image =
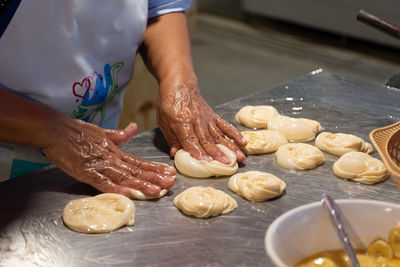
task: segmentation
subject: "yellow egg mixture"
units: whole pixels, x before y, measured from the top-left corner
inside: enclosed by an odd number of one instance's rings
[[[380,238],[375,239],[368,247],[366,250],[356,250],[357,258],[361,267],[400,267],[400,225],[391,229],[388,239],[388,242]],[[342,250],[338,250],[336,251],[324,251],[305,258],[295,265],[295,267],[351,267],[351,263],[346,253]]]

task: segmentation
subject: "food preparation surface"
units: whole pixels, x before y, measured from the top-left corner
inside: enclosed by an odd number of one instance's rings
[[[163,199],[152,201],[136,201],[136,221],[134,227],[126,227],[112,233],[90,235],[73,232],[64,226],[61,219],[62,210],[70,200],[96,194],[95,190],[70,178],[57,168],[51,167],[22,176],[0,184],[0,266],[274,266],[264,251],[264,236],[269,224],[281,214],[300,205],[321,200],[323,193],[329,193],[334,199],[351,198],[373,199],[399,203],[400,193],[391,179],[377,185],[365,185],[337,178],[331,173],[332,165],[338,157],[325,153],[325,163],[316,169],[307,171],[290,171],[277,166],[274,153],[265,155],[249,156],[239,169],[239,173],[254,170],[269,172],[284,180],[287,185],[286,192],[282,197],[259,203],[252,203],[231,192],[227,187],[228,177],[205,179],[188,178],[178,174],[175,185]],[[398,121],[400,117],[400,90],[352,79],[321,71],[311,74],[272,88],[215,107],[216,113],[242,130],[247,129],[234,123],[234,115],[243,105],[273,105],[283,115],[309,118],[319,121],[326,131],[350,133],[369,141],[368,134],[373,129]],[[238,201],[238,208],[230,214],[208,219],[197,219],[184,216],[172,204],[173,198],[189,186],[211,186],[226,192]],[[156,129],[139,135],[121,149],[149,160],[173,164],[173,160],[168,156],[168,148],[160,130]],[[371,156],[379,157],[376,151]]]

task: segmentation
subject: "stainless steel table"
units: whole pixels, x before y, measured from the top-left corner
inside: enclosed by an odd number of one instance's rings
[[[157,201],[136,201],[136,223],[134,227],[126,227],[113,233],[92,235],[82,234],[71,231],[62,224],[61,214],[64,207],[69,200],[99,193],[88,186],[77,182],[53,166],[31,173],[0,184],[0,266],[273,266],[265,252],[264,241],[265,232],[271,222],[284,212],[303,204],[320,200],[324,192],[330,193],[333,198],[357,198],[383,200],[393,202],[400,201],[400,193],[391,179],[376,185],[364,185],[337,178],[331,172],[332,165],[337,157],[325,153],[326,161],[322,166],[310,171],[288,171],[277,166],[273,154],[249,156],[238,172],[253,170],[267,171],[283,179],[287,184],[287,191],[282,197],[261,203],[252,203],[229,191],[227,187],[228,177],[213,179],[193,179],[177,175],[176,183],[167,196]],[[320,122],[326,131],[352,133],[366,139],[371,129],[398,121],[400,116],[400,90],[339,76],[325,71],[316,71],[311,74],[273,88],[249,95],[216,107],[215,111],[225,119],[245,130],[234,122],[234,115],[243,105],[274,105],[282,114],[314,119]],[[196,219],[184,216],[173,206],[172,199],[187,187],[205,184],[225,191],[237,200],[239,207],[230,214],[208,219]],[[173,164],[168,155],[168,148],[160,130],[156,129],[139,135],[122,148],[126,151],[149,160]],[[378,157],[375,151],[373,156]]]

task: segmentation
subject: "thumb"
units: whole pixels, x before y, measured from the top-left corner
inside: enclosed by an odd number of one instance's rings
[[[137,130],[138,127],[136,123],[131,122],[125,129],[115,130],[104,130],[107,136],[114,144],[118,146],[122,145],[126,143],[136,134]]]

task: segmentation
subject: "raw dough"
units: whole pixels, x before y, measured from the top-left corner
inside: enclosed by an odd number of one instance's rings
[[[64,209],[62,217],[64,224],[72,230],[84,233],[103,233],[115,230],[125,225],[133,225],[134,221],[135,207],[133,201],[123,195],[111,193],[105,193],[93,197],[83,198],[70,201]]]
[[[228,186],[232,191],[251,201],[256,201],[258,202],[277,197],[282,195],[286,187],[286,183],[277,177],[269,173],[262,172],[258,171],[247,171],[249,172],[239,173],[234,175],[230,178]]]
[[[188,176],[198,178],[205,178],[213,176],[222,176],[231,175],[237,172],[238,166],[235,153],[223,145],[217,144],[218,148],[227,156],[231,163],[225,164],[215,160],[209,162],[204,160],[198,160],[192,157],[189,153],[182,149],[177,152],[175,156],[174,162],[176,167],[179,172]]]
[[[366,142],[361,138],[351,134],[337,133],[334,134],[329,132],[323,132],[317,136],[316,141],[315,139],[315,144],[319,149],[338,156],[341,156],[348,152],[355,151],[364,152],[369,154],[373,152],[373,148],[371,144]]]
[[[237,202],[230,196],[224,192],[220,190],[215,189],[211,187],[190,187],[176,196],[173,202],[175,206],[185,214],[199,218],[206,218],[223,214],[227,214],[237,208]]]
[[[284,135],[277,131],[271,130],[261,130],[257,131],[245,131],[241,132],[245,139],[247,140],[248,144],[244,147],[244,151],[248,154],[260,154],[273,152],[277,150],[281,145],[288,143],[287,139]]]
[[[279,116],[279,112],[272,106],[264,105],[258,106],[245,106],[240,109],[236,114],[235,119],[238,123],[242,124],[247,127],[252,128],[264,128],[267,126],[268,122],[272,117]]]
[[[373,184],[381,182],[385,180],[389,177],[389,173],[386,167],[383,162],[365,153],[359,152],[349,152],[340,157],[333,165],[333,173],[337,176],[341,178],[349,179],[365,184]]]
[[[320,165],[324,162],[324,156],[322,152],[318,148],[308,144],[300,143],[292,143],[281,146],[276,153],[276,157],[278,165],[284,168],[291,169],[302,170],[313,169]]]
[[[268,130],[275,130],[280,132],[285,135],[287,139],[291,142],[305,142],[310,141],[314,139],[316,134],[320,133],[323,129],[319,122],[313,120],[302,118],[294,118],[286,116],[278,116],[271,119],[268,123]]]
[[[130,198],[141,200],[146,200],[160,198],[166,195],[168,191],[167,189],[162,189],[157,197],[152,197],[144,195],[141,191],[133,189],[130,189],[131,193]]]

